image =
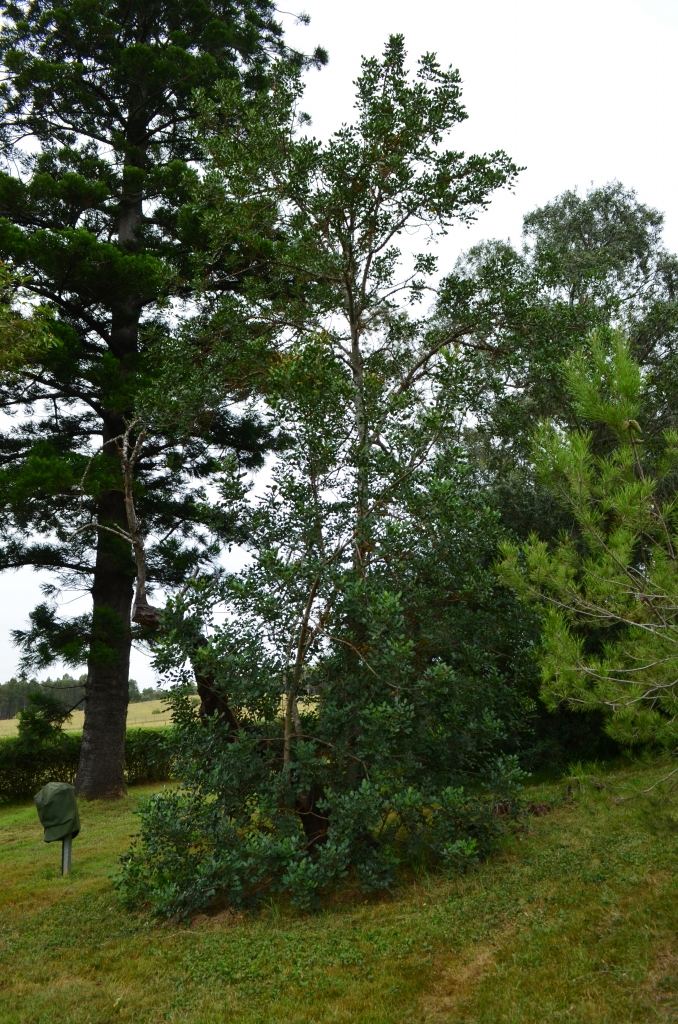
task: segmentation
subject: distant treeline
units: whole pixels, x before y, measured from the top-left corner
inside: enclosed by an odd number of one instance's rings
[[[62,678],[44,680],[13,678],[0,686],[0,720],[14,718],[19,712],[28,706],[28,694],[43,690],[63,702],[66,707],[82,709],[84,705],[86,675],[82,675],[76,679],[66,673]],[[159,699],[166,695],[164,690],[147,687],[140,691],[136,680],[129,679],[129,702],[134,703]]]

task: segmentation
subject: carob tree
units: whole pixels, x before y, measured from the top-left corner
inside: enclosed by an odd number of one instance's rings
[[[499,661],[509,664],[519,644],[507,639],[491,569],[496,541],[495,518],[467,473],[458,444],[463,412],[457,401],[464,365],[455,352],[470,326],[440,331],[416,305],[432,286],[436,259],[425,249],[405,272],[397,237],[416,226],[428,237],[476,214],[496,189],[513,181],[517,169],[504,152],[470,157],[445,147],[449,130],[464,117],[458,75],[427,54],[410,74],[402,37],[390,38],[382,58],[365,60],[357,86],[357,118],[322,144],[298,130],[299,77],[280,64],[268,95],[244,98],[237,85],[222,84],[217,102],[202,104],[212,165],[202,188],[216,245],[234,232],[256,234],[263,209],[277,212],[266,284],[252,277],[241,294],[254,322],[266,323],[280,345],[260,388],[279,446],[268,487],[248,501],[240,466],[225,466],[220,482],[223,514],[240,517],[252,560],[242,571],[195,579],[164,611],[157,652],[158,669],[209,675],[239,726],[218,713],[203,728],[188,698],[174,695],[178,760],[184,785],[149,801],[142,813],[141,843],[126,860],[121,885],[129,900],[149,900],[159,913],[179,914],[207,906],[218,893],[234,903],[256,901],[265,892],[283,890],[304,907],[352,870],[366,889],[392,885],[398,866],[422,857],[454,867],[488,850],[497,824],[488,790],[509,791],[519,775],[503,744],[524,718],[519,688]],[[303,293],[270,290],[278,276],[306,282]],[[216,606],[227,609],[224,623],[212,621]],[[219,344],[209,356],[219,366]]]

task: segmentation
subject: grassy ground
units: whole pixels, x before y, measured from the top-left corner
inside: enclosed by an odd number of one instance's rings
[[[529,820],[529,830],[508,840],[503,851],[473,873],[461,879],[424,878],[389,898],[341,902],[317,916],[291,915],[272,905],[257,917],[224,914],[196,919],[190,926],[159,925],[120,909],[108,878],[136,825],[132,807],[149,788],[134,790],[123,804],[81,804],[82,834],[74,841],[72,877],[59,877],[60,844],[44,845],[34,807],[24,804],[0,809],[0,1022],[6,1024],[107,1024],[111,1021],[258,1024],[434,1024],[508,1024],[678,1022],[678,797],[651,795],[620,804],[615,799],[629,787],[648,785],[661,775],[661,766],[617,768],[573,786],[571,800],[564,800],[566,783],[535,785],[528,795],[534,801],[556,801],[550,814]]]
[[[163,699],[133,703],[128,705],[127,728],[147,727],[156,728],[171,725],[170,709]],[[84,721],[84,710],[74,711],[64,727],[65,732],[82,732]],[[18,718],[0,720],[0,737],[16,735],[18,724]]]

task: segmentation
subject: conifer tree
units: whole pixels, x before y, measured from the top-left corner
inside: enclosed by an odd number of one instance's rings
[[[678,568],[677,507],[674,484],[678,455],[678,435],[674,429],[663,430],[650,444],[639,419],[643,405],[644,379],[622,332],[596,331],[586,348],[569,359],[565,371],[569,391],[584,423],[592,429],[563,431],[551,421],[542,425],[535,439],[536,472],[569,511],[573,526],[551,545],[534,535],[523,545],[504,541],[501,574],[523,599],[543,609],[544,624],[540,652],[543,700],[553,710],[562,705],[581,711],[602,710],[608,733],[623,744],[651,743],[674,747],[678,730],[678,637],[677,620]]]
[[[0,92],[0,125],[5,165],[0,176],[0,257],[21,272],[27,292],[51,308],[54,344],[30,360],[22,373],[2,382],[0,408],[22,414],[0,439],[0,493],[3,539],[0,569],[30,565],[55,572],[52,596],[65,586],[92,590],[93,613],[65,622],[50,604],[41,604],[32,615],[31,629],[18,635],[27,665],[42,667],[56,659],[88,666],[85,724],[77,790],[86,797],[117,797],[124,791],[123,762],[135,565],[129,543],[119,535],[126,522],[118,443],[133,417],[137,392],[151,381],[159,347],[169,330],[165,310],[191,294],[191,255],[203,245],[199,218],[190,202],[200,154],[193,133],[193,95],[198,88],[208,95],[219,79],[239,79],[252,91],[263,83],[270,54],[284,49],[271,0],[133,0],[129,4],[111,0],[39,0],[4,5],[0,52],[5,77]],[[254,425],[235,421],[223,405],[203,421],[201,435],[184,444],[172,430],[147,440],[135,467],[136,502],[145,532],[161,539],[148,551],[151,581],[176,584],[210,553],[206,526],[223,533],[223,525],[208,519],[199,491],[189,491],[186,480],[206,474],[216,451],[234,447],[252,454],[260,444]],[[248,254],[232,245],[209,268],[215,289],[233,287],[232,268],[247,272]]]

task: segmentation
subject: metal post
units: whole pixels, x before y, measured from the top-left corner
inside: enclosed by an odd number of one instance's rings
[[[62,876],[71,874],[72,844],[72,833],[62,839]]]

